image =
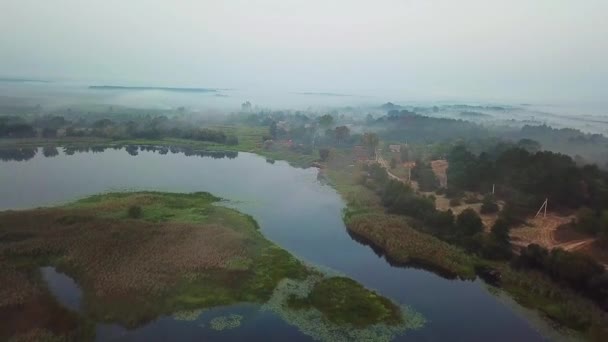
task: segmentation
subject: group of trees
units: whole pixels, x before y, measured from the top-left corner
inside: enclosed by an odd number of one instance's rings
[[[587,207],[582,207],[577,212],[575,221],[573,222],[574,228],[586,234],[594,235],[598,237],[598,241],[603,247],[608,247],[608,209],[593,210]]]
[[[406,137],[408,143],[433,143],[441,141],[451,140],[474,136],[477,137],[486,137],[490,136],[490,132],[486,129],[476,124],[467,121],[423,116],[407,110],[390,110],[388,114],[373,121],[370,125],[378,130],[383,140],[406,142],[402,140]]]
[[[390,179],[385,169],[375,163],[366,167],[367,174],[362,180],[363,184],[377,193],[380,197],[383,205],[389,213],[407,216],[416,220],[418,224],[415,228],[438,237],[448,242],[456,244],[464,248],[469,252],[479,254],[489,258],[511,258],[511,249],[508,237],[508,230],[503,225],[504,221],[499,221],[492,229],[492,233],[487,236],[483,234],[483,224],[478,214],[473,209],[468,209],[455,216],[451,210],[441,211],[436,209],[434,198],[419,195],[410,187],[402,182]]]
[[[37,133],[35,129],[32,125],[25,122],[21,119],[17,117],[10,117],[6,116],[4,117],[0,117],[0,138],[26,138],[35,137]]]
[[[561,249],[553,249],[550,251],[536,244],[532,244],[522,249],[520,255],[514,259],[512,263],[515,267],[533,269],[538,270],[546,274],[558,282],[566,285],[574,289],[590,298],[600,305],[604,310],[608,310],[608,274],[603,266],[591,258],[581,254],[568,252]]]
[[[61,116],[47,116],[37,117],[28,122],[24,118],[8,117],[0,117],[0,137],[23,138],[28,138],[40,136],[46,138],[54,138],[58,136],[60,130],[64,131],[64,136],[77,137],[83,137],[88,136],[115,139],[158,139],[166,137],[188,139],[213,142],[221,144],[238,145],[237,137],[228,135],[220,129],[199,128],[191,123],[174,118],[170,118],[162,116],[145,116],[135,119],[131,117],[129,120],[112,120],[108,118],[101,118],[93,121],[82,119],[70,121]]]
[[[418,160],[414,166],[411,171],[411,178],[417,182],[420,190],[425,192],[438,190],[439,185],[439,181],[434,172],[429,162]]]
[[[506,224],[512,225],[536,211],[547,197],[553,208],[570,210],[578,209],[577,219],[572,224],[583,232],[599,236],[603,242],[608,242],[608,211],[604,208],[608,200],[608,172],[601,170],[595,165],[578,166],[570,156],[546,151],[531,152],[520,146],[514,146],[492,153],[483,152],[477,156],[462,146],[456,146],[448,155],[449,166],[448,175],[450,191],[465,190],[484,192],[496,184],[496,194],[508,203],[501,214],[508,217]],[[492,211],[497,208],[488,203],[484,205],[484,210]]]
[[[608,148],[608,138],[600,134],[593,134],[585,133],[577,129],[569,128],[564,128],[558,129],[545,125],[536,126],[526,125],[520,130],[507,135],[505,138],[514,139],[529,139],[537,141],[542,145],[544,149],[561,152],[573,156],[580,156],[576,159],[583,163],[595,163],[603,167],[607,167],[608,163],[606,151]]]
[[[495,183],[497,194],[505,199],[519,202],[519,204],[526,205],[531,209],[536,208],[548,197],[553,205],[569,208],[577,208],[584,205],[594,208],[601,208],[601,204],[608,200],[608,174],[591,165],[580,167],[568,156],[546,151],[532,153],[521,147],[511,147],[495,155],[484,152],[479,155],[472,154],[466,147],[461,145],[453,148],[449,153],[447,157],[449,164],[448,173],[449,185],[453,188],[482,192],[488,192]]]

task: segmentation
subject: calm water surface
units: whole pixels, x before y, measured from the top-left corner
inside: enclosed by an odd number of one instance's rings
[[[267,163],[264,158],[253,154],[239,153],[237,158],[212,159],[208,157],[186,156],[182,153],[161,155],[157,153],[141,151],[134,157],[123,150],[108,150],[98,153],[60,154],[46,159],[41,151],[27,161],[0,161],[0,209],[18,209],[52,205],[72,201],[82,197],[106,191],[147,190],[182,192],[207,191],[229,200],[231,206],[251,215],[258,221],[265,236],[303,260],[335,270],[400,303],[408,305],[423,315],[428,320],[424,328],[404,333],[398,340],[427,341],[534,341],[557,337],[543,324],[530,324],[524,309],[512,303],[508,304],[489,293],[482,281],[449,280],[427,271],[411,268],[394,267],[367,247],[350,238],[340,216],[345,205],[334,189],[317,180],[317,169],[295,169],[284,162]],[[277,315],[261,311],[253,304],[207,310],[194,322],[162,317],[144,327],[129,331],[115,325],[99,325],[98,340],[124,339],[148,341],[173,339],[190,340],[212,339],[235,340],[310,340],[307,336],[285,323]],[[79,309],[79,290],[73,290],[70,278],[48,269],[42,272],[54,294],[70,308]],[[245,317],[240,328],[221,332],[205,329],[203,322],[211,316],[228,312],[239,312]]]

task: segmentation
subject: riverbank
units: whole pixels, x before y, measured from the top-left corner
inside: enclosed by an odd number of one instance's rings
[[[325,275],[313,267],[306,265],[262,236],[255,221],[249,216],[216,204],[220,199],[207,193],[182,194],[148,192],[95,195],[64,206],[29,210],[0,212],[0,328],[0,339],[12,337],[34,339],[52,337],[80,340],[93,339],[95,323],[117,323],[129,327],[140,326],[160,316],[244,302],[263,304],[272,300],[282,309],[292,297],[281,297],[279,284],[285,281],[308,286],[297,294],[305,300],[306,307],[295,307],[282,314],[295,319],[293,325],[311,327],[305,318],[313,312],[325,329],[346,334],[356,324],[359,333],[380,325],[385,326],[384,333],[391,335],[412,327],[414,314],[401,308],[389,300],[352,281]],[[62,306],[45,285],[40,273],[40,267],[51,266],[73,278],[83,291],[82,312],[74,312]],[[361,294],[353,304],[367,314],[362,316],[354,316],[339,303],[329,300],[352,292]]]
[[[538,311],[566,336],[596,341],[608,339],[608,315],[593,302],[572,290],[558,284],[545,275],[532,270],[514,269],[507,261],[492,261],[470,254],[431,235],[426,233],[422,223],[409,217],[392,215],[386,213],[377,194],[361,184],[365,171],[344,152],[335,151],[333,159],[326,163],[326,168],[323,173],[348,204],[343,217],[349,233],[362,243],[368,245],[394,265],[399,266],[420,267],[448,278],[475,279],[475,270],[496,270],[501,277],[494,284],[493,291],[504,291],[523,306]]]
[[[346,155],[346,163],[339,165],[334,164],[333,158],[325,165],[324,172],[329,174],[336,173],[329,178],[337,178],[339,182],[334,182],[333,185],[348,203],[348,209],[345,213],[344,218],[346,219],[352,215],[376,213],[384,214],[384,210],[379,200],[378,195],[358,182],[355,174],[357,169],[350,157]],[[565,305],[558,305],[556,311],[555,298],[572,298],[570,302],[576,304],[577,295],[566,292],[557,294],[558,297],[554,297],[556,292],[549,287],[543,287],[536,291],[534,282],[530,283],[526,279],[529,275],[523,272],[517,272],[513,277],[513,287],[509,289],[509,293],[515,293],[516,289],[520,289],[520,300],[527,298],[532,303],[526,303],[526,306],[535,307],[539,311],[539,305],[544,305],[547,311],[553,311],[552,315],[556,317],[567,317],[567,311],[571,309]],[[492,264],[486,261],[475,260],[482,265],[487,264],[493,267],[503,266],[508,267],[508,264]],[[585,306],[580,306],[582,314],[588,322]],[[416,267],[423,266],[426,270],[438,271],[426,265],[412,265]],[[543,279],[551,286],[552,282],[540,276]],[[562,312],[566,314],[554,314],[556,312]],[[528,291],[526,286],[533,289]],[[419,229],[412,225],[412,229]],[[533,300],[540,300],[535,304]],[[503,288],[507,288],[503,282]],[[539,295],[535,294],[538,290]]]

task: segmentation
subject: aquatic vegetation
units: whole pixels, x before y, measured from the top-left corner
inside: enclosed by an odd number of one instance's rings
[[[288,304],[290,308],[299,309],[304,309],[313,307],[322,312],[329,321],[335,324],[349,324],[358,328],[367,326],[378,323],[385,323],[391,325],[402,323],[401,313],[398,307],[389,300],[381,296],[362,287],[361,285],[350,279],[342,277],[333,277],[324,279],[316,283],[306,298],[301,298],[291,296],[288,300]]]
[[[243,317],[242,315],[233,314],[226,316],[221,316],[213,318],[210,322],[211,329],[219,331],[238,328],[241,324]]]
[[[196,321],[205,310],[203,309],[198,309],[196,310],[186,310],[177,312],[172,315],[173,320],[184,321]]]
[[[365,289],[356,283],[346,279],[333,277],[328,278],[321,275],[314,275],[302,280],[284,279],[277,286],[270,300],[261,309],[272,311],[279,315],[289,324],[297,327],[300,331],[316,340],[327,341],[390,341],[396,336],[408,330],[420,328],[424,325],[425,319],[418,313],[405,306],[398,306],[373,292]],[[336,299],[327,303],[321,304],[314,297],[323,297],[327,295],[335,295]],[[342,292],[346,290],[355,290],[355,296],[350,304],[345,302],[351,293]],[[369,314],[362,320],[355,315],[361,311]],[[354,309],[351,305],[357,306],[357,312],[346,312]],[[376,311],[379,306],[383,307],[380,312]],[[391,315],[385,315],[389,310]]]
[[[474,259],[459,249],[430,235],[422,233],[410,227],[406,218],[392,215],[380,214],[358,214],[350,217],[347,221],[347,227],[353,237],[380,249],[390,261],[400,264],[409,264],[415,266],[420,266],[435,270],[439,273],[448,276],[458,276],[462,278],[474,278]]]

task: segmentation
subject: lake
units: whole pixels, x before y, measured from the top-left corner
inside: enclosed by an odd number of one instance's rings
[[[345,204],[333,188],[316,179],[318,172],[315,168],[301,169],[292,167],[285,162],[268,163],[264,157],[242,152],[224,159],[219,156],[186,156],[183,152],[162,154],[157,151],[112,149],[102,151],[67,154],[61,151],[52,157],[45,157],[41,149],[19,161],[4,157],[0,163],[0,210],[21,209],[60,204],[101,192],[132,190],[152,190],[176,192],[208,191],[229,201],[225,204],[253,216],[258,222],[265,236],[304,261],[330,269],[349,277],[401,304],[407,305],[425,317],[426,323],[423,328],[405,332],[397,340],[432,341],[456,340],[467,341],[534,341],[560,338],[559,334],[535,314],[519,306],[507,297],[493,294],[482,281],[449,280],[425,270],[392,266],[370,248],[355,241],[348,235],[341,216]],[[282,321],[278,316],[249,304],[206,310],[194,319],[176,319],[170,316],[161,317],[145,326],[130,331],[115,325],[97,325],[97,340],[206,340],[311,340],[308,336]],[[43,273],[49,287],[61,302],[78,309],[80,294],[77,285],[60,273],[46,267]],[[219,314],[238,314],[244,318],[239,329],[220,331],[205,329],[203,322]]]

